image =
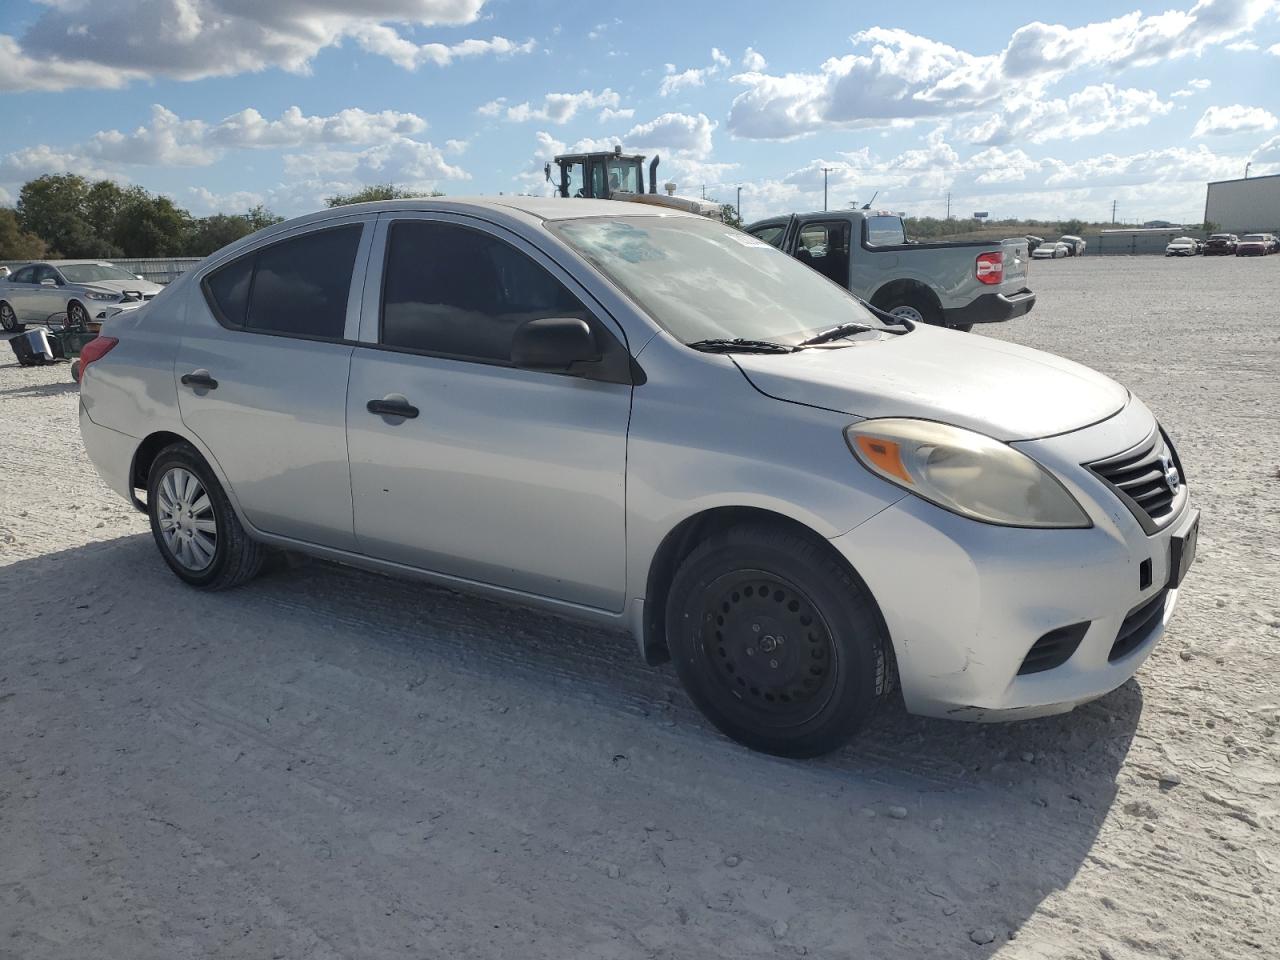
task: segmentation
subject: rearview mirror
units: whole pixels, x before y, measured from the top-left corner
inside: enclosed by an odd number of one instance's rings
[[[533,369],[566,370],[576,363],[598,361],[600,357],[591,329],[584,320],[577,318],[541,318],[527,321],[518,327],[513,336],[510,353],[511,362],[516,366]]]
[[[40,285],[44,286],[48,286],[52,287],[57,286],[56,280],[52,278],[44,278],[40,281]]]

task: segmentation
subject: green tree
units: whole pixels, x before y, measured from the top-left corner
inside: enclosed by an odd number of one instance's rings
[[[0,208],[0,260],[22,260],[43,258],[46,254],[46,245],[39,237],[22,229],[16,211],[10,208]]]
[[[191,218],[188,212],[178,207],[167,197],[145,195],[131,198],[120,211],[114,238],[122,249],[124,256],[145,258],[182,256],[185,252],[186,241],[190,233]]]
[[[326,198],[326,203],[329,208],[345,205],[375,201],[445,196],[442,192],[434,190],[426,193],[403,188],[391,183],[368,186],[354,193],[345,195],[339,194]]]
[[[1069,219],[1071,220],[1062,221],[1059,226],[1062,233],[1068,235],[1078,235],[1084,232],[1086,228],[1086,224],[1082,221],[1078,219]]]
[[[241,215],[217,214],[193,221],[191,232],[188,238],[186,252],[192,256],[206,256],[262,228],[277,223],[282,220],[260,205]]]
[[[72,174],[42,176],[24,184],[20,191],[17,209],[21,229],[40,237],[57,254],[70,257],[97,257],[110,253],[108,244],[87,216],[87,200],[91,185],[85,178]]]
[[[734,204],[725,203],[721,205],[721,220],[726,224],[741,230],[743,224]]]

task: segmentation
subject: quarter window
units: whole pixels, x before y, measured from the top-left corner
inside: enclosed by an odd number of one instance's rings
[[[780,249],[785,232],[785,225],[771,225],[755,229],[750,232],[759,239],[772,246]]]
[[[256,331],[338,341],[344,337],[348,298],[362,226],[352,225],[318,231],[275,243],[239,259],[208,276],[204,282],[206,295],[224,323]]]
[[[10,283],[33,283],[35,267],[26,267],[19,270],[10,277]]]
[[[563,284],[525,254],[503,240],[469,228],[436,221],[405,220],[392,224],[383,292],[381,340],[383,345],[487,362],[509,363],[512,337],[516,328],[527,320],[551,317],[577,317],[596,327],[588,309]]]
[[[866,245],[871,246],[889,246],[902,245],[906,243],[903,221],[899,217],[883,216],[866,217]]]

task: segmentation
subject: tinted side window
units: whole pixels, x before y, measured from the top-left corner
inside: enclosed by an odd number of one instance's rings
[[[60,279],[56,271],[49,266],[45,265],[36,268],[33,282],[40,283],[46,279],[51,280],[58,283]]]
[[[361,230],[358,224],[313,233],[275,244],[258,251],[250,291],[246,324],[249,329],[330,339],[342,339],[344,332],[348,297]]]
[[[30,283],[34,282],[34,267],[25,267],[15,272],[9,280],[13,283]]]
[[[906,240],[904,228],[902,220],[897,217],[875,216],[866,218],[866,242],[868,246],[888,246],[905,244]]]
[[[526,320],[549,317],[578,317],[595,326],[588,309],[559,281],[518,249],[499,239],[465,227],[433,221],[399,221],[391,227],[383,294],[382,341],[386,345],[478,360],[508,362],[514,330]]]
[[[750,231],[754,236],[776,248],[780,248],[785,232],[785,225],[770,225]]]
[[[240,326],[244,324],[247,309],[249,288],[252,277],[255,257],[251,255],[240,259],[222,268],[208,276],[205,280],[207,291],[222,320],[231,325]]]

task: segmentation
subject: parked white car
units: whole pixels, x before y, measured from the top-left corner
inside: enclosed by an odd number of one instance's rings
[[[90,320],[105,318],[107,307],[143,302],[153,297],[162,287],[105,261],[58,260],[33,263],[19,268],[6,277],[0,278],[0,327],[7,331],[20,330],[27,322],[40,322],[64,312],[71,322],[78,325],[87,325]]]
[[[1068,251],[1067,256],[1083,256],[1087,247],[1087,243],[1083,238],[1072,235],[1065,235],[1060,238],[1058,242],[1065,245]]]
[[[1061,242],[1055,241],[1045,241],[1034,249],[1031,254],[1032,259],[1055,259],[1064,258],[1070,255],[1067,245]]]
[[[1188,257],[1192,257],[1200,254],[1200,246],[1199,242],[1192,238],[1186,237],[1181,237],[1175,239],[1168,244],[1166,248],[1165,255],[1169,257],[1173,256]]]
[[[1159,641],[1195,552],[1199,519],[1173,445],[1150,410],[1119,383],[1073,362],[1008,343],[911,322],[885,323],[845,290],[763,241],[703,217],[613,201],[511,197],[472,200],[420,199],[336,208],[269,228],[214,254],[141,308],[119,316],[82,352],[81,431],[88,454],[110,487],[148,513],[157,550],[174,575],[196,588],[230,588],[258,574],[268,550],[283,548],[630,630],[649,663],[671,658],[691,698],[721,730],[751,747],[795,757],[840,746],[899,685],[909,711],[943,717],[996,721],[1063,712],[1125,683]]]

